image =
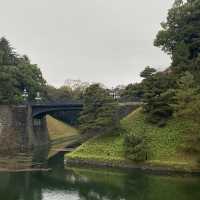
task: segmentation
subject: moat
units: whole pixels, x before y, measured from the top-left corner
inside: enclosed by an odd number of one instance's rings
[[[88,199],[95,200],[175,200],[179,199],[184,200],[196,200],[200,199],[200,177],[196,176],[162,175],[157,175],[136,171],[126,171],[110,169],[80,168],[64,167],[63,155],[58,155],[50,159],[49,161],[45,160],[42,161],[41,153],[35,155],[39,156],[38,161],[36,157],[31,161],[35,161],[37,167],[32,165],[33,168],[43,167],[47,169],[52,169],[49,171],[36,171],[14,172],[0,172],[0,199],[9,200],[90,200]],[[23,164],[28,163],[30,168],[31,164],[28,161],[24,162],[24,155],[19,155],[17,161],[18,165],[18,169],[23,168]],[[7,161],[11,167],[14,161],[11,163]],[[5,168],[6,161],[4,157],[4,166]],[[1,166],[3,163],[1,160]]]

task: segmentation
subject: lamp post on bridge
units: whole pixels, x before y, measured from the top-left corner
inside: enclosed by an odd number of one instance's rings
[[[22,95],[23,99],[25,103],[28,103],[28,98],[29,96],[26,88],[25,88]]]
[[[28,100],[29,95],[27,89],[25,88],[22,95],[24,103],[28,104],[29,103]],[[41,102],[42,99],[40,95],[40,92],[37,92],[36,95],[35,99],[34,99],[36,102],[37,103]]]
[[[40,95],[40,92],[37,92],[37,94],[35,98],[36,103],[37,103],[41,102],[42,98]]]

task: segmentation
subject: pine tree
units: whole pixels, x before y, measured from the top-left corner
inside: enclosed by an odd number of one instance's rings
[[[97,134],[101,132],[106,132],[110,131],[115,128],[119,125],[119,120],[117,116],[116,117],[118,107],[116,102],[110,95],[107,90],[103,88],[98,84],[93,84],[86,89],[84,96],[84,103],[83,112],[81,113],[80,120],[80,128],[83,134],[84,133],[90,133]]]
[[[152,123],[156,124],[160,126],[164,126],[166,123],[169,117],[171,117],[172,113],[173,113],[173,109],[170,104],[172,103],[173,98],[173,92],[172,88],[174,87],[174,81],[171,75],[166,74],[161,72],[155,74],[153,70],[149,70],[147,70],[152,72],[147,74],[147,76],[145,75],[146,78],[142,82],[144,90],[144,97],[143,99],[144,103],[143,107],[147,117],[147,120]],[[142,72],[141,74],[146,74],[146,73]]]
[[[185,139],[185,143],[183,146],[184,150],[188,152],[193,152],[200,154],[200,89],[194,80],[194,78],[192,74],[188,72],[185,72],[184,74],[177,83],[178,87],[175,93],[175,104],[173,105],[175,110],[175,117],[177,117],[187,121],[186,127],[183,138]],[[199,161],[200,160],[200,156],[198,156]]]
[[[11,46],[9,42],[6,38],[2,37],[0,40],[0,65],[15,65],[16,63],[17,57],[15,52],[14,51],[14,50]]]
[[[155,46],[161,47],[163,51],[171,55],[172,57],[172,69],[181,73],[187,71],[193,72],[195,74],[196,69],[195,60],[199,57],[200,51],[200,31],[199,27],[200,23],[200,0],[189,0],[185,1],[181,0],[176,0],[173,6],[168,13],[167,21],[161,24],[162,28],[158,33],[154,43]]]

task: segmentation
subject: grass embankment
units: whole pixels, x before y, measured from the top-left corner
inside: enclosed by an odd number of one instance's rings
[[[49,133],[50,141],[52,142],[65,140],[70,137],[75,137],[79,135],[79,134],[78,130],[71,126],[56,119],[50,116],[47,116],[47,125]]]
[[[92,139],[88,141],[82,145],[75,151],[67,155],[66,154],[66,158],[73,162],[74,161],[82,161],[90,163],[108,163],[112,166],[124,166],[122,165],[145,167],[152,169],[157,167],[163,169],[183,171],[187,171],[198,170],[197,164],[195,160],[195,156],[183,153],[182,146],[184,143],[184,131],[187,127],[188,123],[184,121],[176,119],[171,119],[165,127],[160,128],[156,126],[150,124],[145,121],[145,117],[141,110],[142,109],[137,109],[121,121],[122,126],[130,133],[139,134],[145,131],[146,139],[148,146],[148,159],[146,162],[138,164],[132,162],[126,159],[125,155],[124,146],[124,138],[123,134],[119,135],[113,133],[109,135],[102,136]]]

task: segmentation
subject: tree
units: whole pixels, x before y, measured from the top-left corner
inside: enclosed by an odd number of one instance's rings
[[[167,121],[171,116],[173,112],[173,108],[172,108],[171,104],[173,101],[173,97],[174,93],[173,89],[174,85],[174,80],[171,76],[166,74],[162,72],[160,72],[149,76],[148,77],[148,78],[143,80],[144,88],[144,103],[143,107],[147,117],[147,120],[160,126],[161,126],[165,125]]]
[[[89,87],[90,83],[81,81],[82,80],[75,80],[67,79],[65,82],[65,86],[66,86],[72,90],[73,99],[78,100],[82,100],[85,92],[86,88]]]
[[[144,96],[144,91],[143,84],[141,83],[134,83],[136,84],[131,84],[127,85],[127,87],[122,91],[121,96],[121,100],[124,101],[133,101],[137,102],[138,101],[142,101],[142,100]]]
[[[0,65],[15,65],[17,60],[17,56],[10,44],[8,40],[6,38],[2,37],[0,40]]]
[[[175,117],[181,118],[184,122],[185,119],[188,123],[184,125],[187,126],[184,137],[185,141],[185,145],[183,145],[184,150],[191,152],[195,152],[199,154],[200,152],[200,89],[199,87],[194,80],[194,76],[189,72],[185,72],[178,82],[177,84],[178,86],[175,93],[175,104],[173,104],[175,111]],[[199,157],[198,155],[198,159],[200,160]]]
[[[56,102],[68,102],[72,100],[73,99],[72,92],[71,88],[70,88],[67,86],[61,86],[60,88],[56,88],[53,86],[47,85],[46,88],[46,99],[47,101]]]
[[[8,103],[8,104],[21,102],[22,98],[21,97],[24,90],[25,89],[27,89],[29,94],[29,100],[34,100],[35,97],[37,92],[45,93],[44,92],[44,88],[46,83],[39,68],[35,65],[31,64],[29,58],[26,56],[20,56],[16,54],[10,44],[5,38],[1,38],[0,41],[0,97],[0,103]]]
[[[194,116],[194,111],[197,109],[194,109],[194,105],[197,106],[193,103],[198,102],[198,97],[200,97],[199,93],[200,89],[196,84],[194,80],[194,76],[189,72],[185,72],[181,78],[177,82],[177,88],[176,90],[174,100],[175,98],[175,104],[173,104],[176,116],[184,117],[189,118],[189,117],[193,118]]]
[[[191,71],[192,72],[196,70],[195,60],[199,57],[200,51],[200,28],[199,30],[200,22],[200,0],[190,0],[184,1],[180,0],[176,0],[173,6],[169,11],[167,21],[161,24],[162,30],[158,32],[157,36],[155,40],[154,45],[162,48],[162,50],[172,56],[172,68],[180,73],[187,71]]]
[[[112,130],[119,126],[119,120],[116,114],[117,114],[118,106],[115,100],[112,98],[107,90],[103,88],[98,84],[92,84],[86,89],[83,100],[84,100],[83,112],[82,112],[79,121],[80,119],[80,128],[82,133],[88,133],[97,134],[103,132],[107,132]]]
[[[34,99],[36,96],[37,92],[40,92],[42,95],[44,92],[46,82],[43,77],[40,69],[36,65],[24,63],[19,63],[18,65],[17,63],[18,73],[18,81],[19,85],[18,88],[22,91],[26,88],[29,94],[29,100],[34,100]]]
[[[4,104],[11,103],[16,103],[22,101],[21,96],[22,98],[19,88],[18,76],[17,78],[18,71],[17,67],[12,66],[0,66],[0,103]]]
[[[57,88],[53,87],[55,86],[50,85],[46,85],[45,92],[45,100],[48,101],[53,102],[57,100]]]
[[[145,161],[147,158],[147,145],[145,140],[145,136],[140,134],[141,135],[131,134],[126,134],[125,137],[124,141],[125,151],[126,157],[131,160],[136,161]]]
[[[156,73],[156,69],[152,68],[148,66],[140,73],[140,75],[141,77],[146,79],[150,77],[154,74]]]

